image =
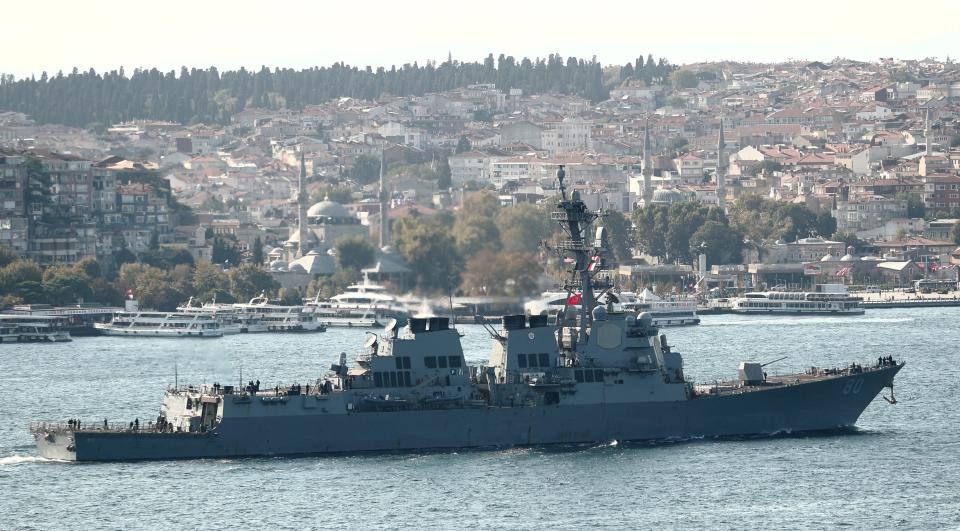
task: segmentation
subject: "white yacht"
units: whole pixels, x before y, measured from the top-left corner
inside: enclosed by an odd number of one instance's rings
[[[616,292],[612,294],[621,308],[636,311],[649,312],[653,319],[653,323],[656,327],[691,325],[699,324],[700,319],[696,312],[696,301],[689,299],[676,297],[664,300],[645,289],[639,296],[632,292]],[[535,315],[544,314],[549,316],[551,322],[555,322],[555,317],[564,307],[568,298],[567,291],[545,291],[540,298],[524,303],[524,310],[527,315]],[[579,307],[578,303],[569,306]]]
[[[352,327],[371,327],[380,326],[392,318],[405,319],[409,313],[408,307],[396,297],[387,292],[386,287],[372,283],[366,275],[362,282],[348,286],[344,292],[333,297],[326,301],[321,301],[318,294],[314,301],[307,304],[306,308],[311,309],[319,321],[327,326]]]
[[[95,323],[94,327],[99,330],[102,335],[121,336],[162,337],[198,337],[203,338],[220,337],[224,334],[219,320],[209,315],[195,313],[138,311],[136,312],[116,312],[109,323]]]
[[[255,318],[242,318],[233,304],[218,303],[214,301],[201,304],[192,297],[186,303],[177,307],[177,311],[185,314],[208,315],[219,321],[221,329],[224,335],[252,332],[266,332],[266,328]]]
[[[52,316],[18,315],[0,315],[0,343],[25,342],[65,342],[73,340],[70,333],[61,327],[63,319]]]
[[[648,312],[652,314],[653,322],[656,327],[695,325],[700,323],[700,319],[697,313],[697,307],[696,300],[681,296],[671,296],[665,299],[658,296],[646,288],[638,295],[632,292],[620,292],[616,294],[622,307],[641,312]]]
[[[316,318],[313,311],[302,306],[274,304],[262,292],[261,295],[253,298],[247,303],[238,303],[233,305],[241,321],[249,324],[246,332],[259,331],[260,327],[264,328],[269,332],[321,332],[326,330],[326,326]],[[252,330],[248,327],[255,323],[259,330]]]
[[[766,291],[760,292],[748,292],[742,297],[730,298],[730,311],[735,313],[752,314],[790,314],[813,315],[862,315],[864,311],[862,298],[849,295],[844,284],[824,284],[816,286],[813,292]]]

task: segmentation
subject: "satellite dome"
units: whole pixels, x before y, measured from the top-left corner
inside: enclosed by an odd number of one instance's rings
[[[637,317],[637,321],[639,321],[641,327],[648,328],[652,327],[653,322],[653,318],[651,312],[641,312]]]
[[[596,306],[593,310],[592,314],[594,321],[603,321],[607,319],[607,310],[602,306]]]

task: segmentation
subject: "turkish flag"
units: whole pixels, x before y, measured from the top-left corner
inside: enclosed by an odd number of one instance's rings
[[[577,293],[573,293],[575,294],[570,295],[567,300],[567,305],[579,305],[581,301],[581,294]]]

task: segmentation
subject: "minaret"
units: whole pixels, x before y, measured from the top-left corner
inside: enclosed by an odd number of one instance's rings
[[[385,150],[381,149],[379,194],[380,208],[379,246],[381,249],[389,244],[389,220],[390,196],[386,184],[386,171]]]
[[[721,115],[719,127],[717,151],[716,189],[718,205],[721,209],[725,209],[725,185],[724,152],[725,142],[724,138],[723,119]]]
[[[930,121],[930,111],[928,106],[925,111],[925,127],[924,131],[925,141],[925,156],[929,157],[933,155],[932,148],[931,136]]]
[[[301,150],[300,159],[300,168],[298,180],[298,191],[297,195],[298,211],[298,234],[299,238],[298,249],[298,257],[304,256],[309,250],[307,247],[307,212],[306,175],[305,156]]]
[[[645,128],[642,169],[643,185],[643,201],[644,207],[649,206],[652,199],[652,180],[653,168],[651,158],[651,145],[649,131],[649,121],[646,122]]]

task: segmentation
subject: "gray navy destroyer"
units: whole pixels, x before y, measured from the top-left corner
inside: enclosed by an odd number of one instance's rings
[[[889,357],[836,369],[811,368],[802,373],[768,378],[760,363],[740,363],[738,380],[699,386],[685,377],[682,359],[653,324],[650,315],[622,309],[598,275],[605,245],[604,227],[590,230],[599,213],[588,210],[576,192],[567,195],[562,166],[558,172],[560,199],[551,217],[562,225],[565,234],[554,248],[571,265],[566,290],[580,301],[549,323],[546,316],[505,316],[498,327],[488,326],[493,346],[488,364],[471,368],[465,361],[459,334],[444,317],[410,318],[406,326],[389,325],[381,334],[371,336],[353,365],[348,365],[345,354],[314,384],[261,389],[257,382],[240,386],[210,385],[178,387],[166,390],[159,416],[153,422],[113,426],[85,423],[33,423],[30,428],[42,457],[80,461],[208,458],[515,446],[753,435],[826,430],[853,426],[866,407],[888,386],[892,392],[894,377],[904,364]]]

